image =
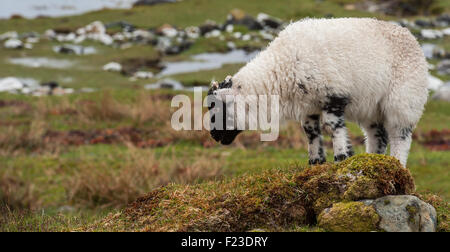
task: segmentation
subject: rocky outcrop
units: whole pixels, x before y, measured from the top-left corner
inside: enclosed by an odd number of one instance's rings
[[[374,231],[397,232],[435,232],[437,227],[437,217],[435,208],[429,204],[412,195],[399,195],[397,196],[387,196],[379,198],[375,200],[365,200],[357,202],[342,202],[333,204],[333,206],[324,210],[318,217],[318,225],[328,231],[343,232],[365,232]]]

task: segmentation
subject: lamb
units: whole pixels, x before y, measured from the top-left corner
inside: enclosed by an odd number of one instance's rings
[[[289,24],[268,47],[233,76],[229,76],[221,83],[214,82],[209,92],[217,101],[225,102],[224,95],[278,95],[280,100],[280,118],[300,122],[309,141],[309,161],[311,165],[324,163],[326,159],[323,145],[322,128],[331,134],[332,138],[335,163],[354,155],[344,120],[356,122],[364,131],[366,138],[366,152],[384,154],[389,142],[391,156],[396,157],[405,167],[412,139],[412,132],[421,117],[428,96],[427,85],[427,64],[422,51],[415,37],[406,29],[394,24],[369,18],[337,18],[335,19],[306,19]],[[222,130],[212,129],[211,134],[214,139],[229,145],[241,131],[237,130]],[[209,109],[215,108],[213,102]],[[212,116],[211,123],[216,119]]]

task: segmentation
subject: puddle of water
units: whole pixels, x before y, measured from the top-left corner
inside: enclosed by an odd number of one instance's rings
[[[91,11],[98,10],[105,8],[131,8],[133,3],[137,0],[76,0],[78,1],[70,0],[18,0],[1,0],[0,18],[9,18],[13,15],[17,14],[29,18],[34,18],[41,15],[44,16],[63,16],[80,14]]]
[[[54,59],[42,57],[24,57],[22,58],[12,58],[8,59],[8,62],[12,64],[35,68],[40,68],[40,67],[44,68],[65,69],[73,66],[74,62],[67,60]]]
[[[226,53],[209,53],[199,54],[192,57],[193,61],[171,62],[166,63],[164,69],[156,77],[161,77],[171,75],[209,70],[217,69],[221,68],[225,64],[232,64],[245,63],[249,61],[255,57],[258,53],[257,51],[250,53],[248,53],[243,50],[236,50]]]
[[[21,78],[8,77],[4,78],[0,78],[0,92],[10,91],[21,90],[28,90],[35,89],[39,87],[39,83],[37,80],[30,78]]]

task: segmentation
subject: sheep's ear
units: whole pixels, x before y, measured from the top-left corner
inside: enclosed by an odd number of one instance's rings
[[[219,100],[227,103],[228,102],[233,102],[234,100],[234,93],[232,89],[230,88],[225,88],[223,89],[219,89],[215,91],[213,93],[215,97]]]

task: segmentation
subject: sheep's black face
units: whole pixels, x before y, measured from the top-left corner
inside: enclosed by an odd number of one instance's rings
[[[212,86],[208,92],[208,100],[209,98],[208,104],[210,104],[208,108],[210,110],[216,107],[221,109],[215,113],[211,115],[210,119],[210,123],[211,127],[210,133],[212,137],[215,141],[219,142],[224,145],[228,145],[232,143],[238,134],[242,132],[241,130],[235,130],[237,129],[230,130],[226,130],[226,121],[227,123],[226,114],[226,106],[225,102],[219,100],[213,96],[213,92],[218,89],[227,88],[231,88],[232,84],[231,80],[221,82],[218,86]],[[223,129],[215,129],[213,125],[215,124],[216,120],[222,120]],[[223,106],[215,106],[220,103]]]

